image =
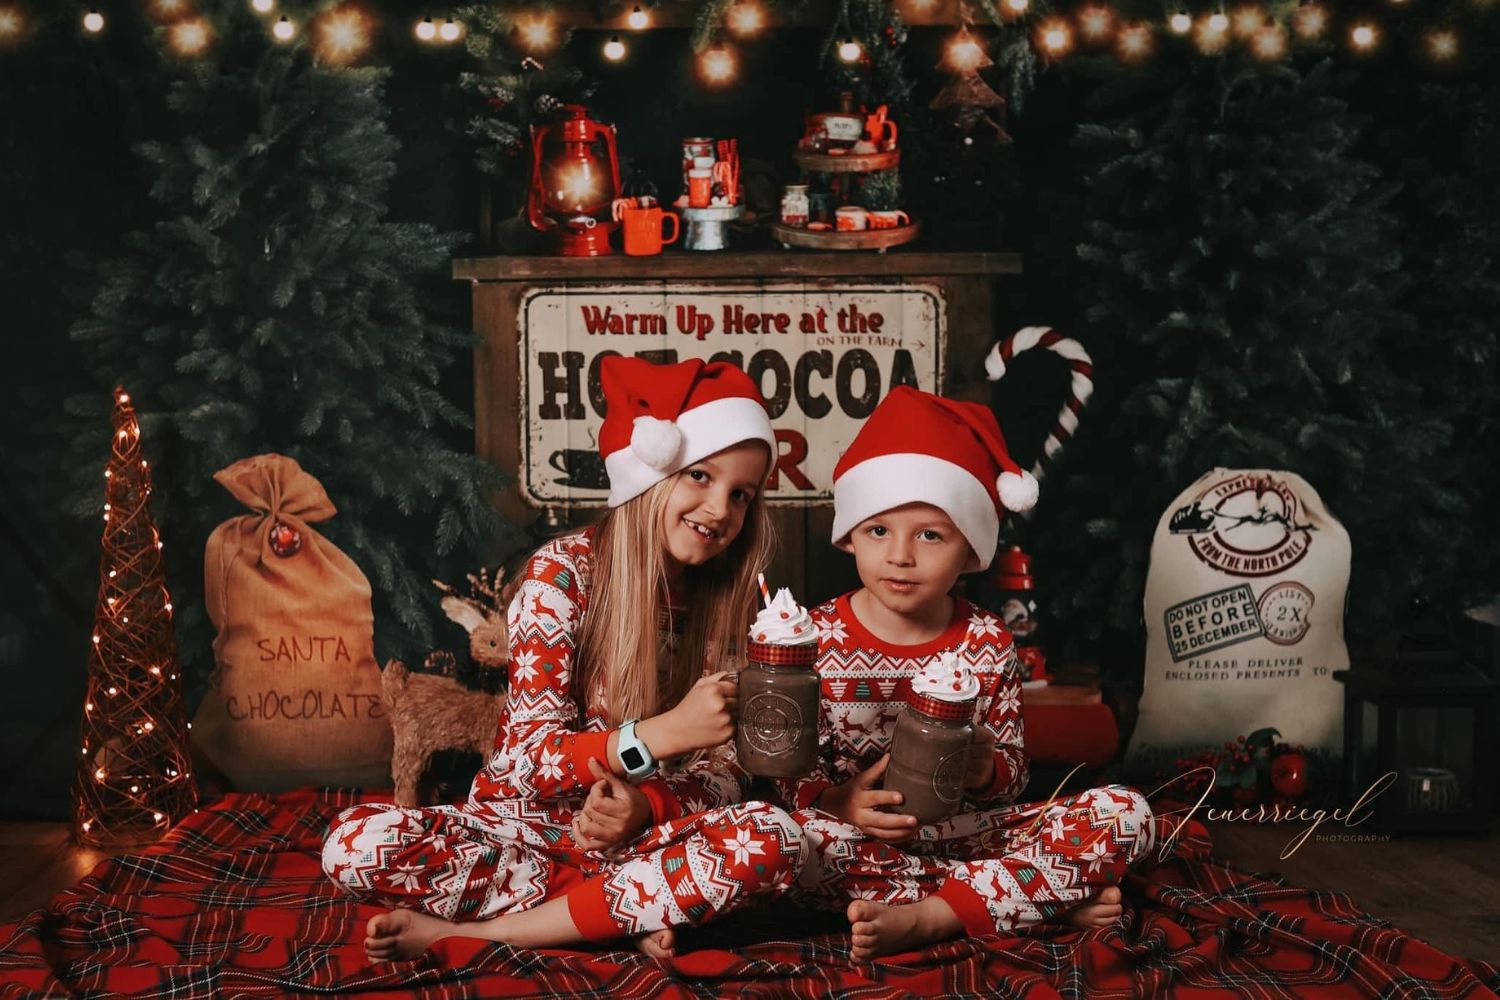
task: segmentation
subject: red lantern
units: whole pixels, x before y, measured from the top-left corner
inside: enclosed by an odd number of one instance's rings
[[[611,253],[609,235],[618,225],[611,218],[611,205],[620,192],[620,180],[615,127],[590,120],[586,107],[565,104],[561,120],[532,128],[533,167],[527,208],[530,224],[539,231],[553,233],[558,242],[558,253],[567,256],[597,256]]]

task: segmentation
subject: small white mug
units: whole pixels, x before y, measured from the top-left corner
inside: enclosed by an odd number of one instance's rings
[[[845,206],[837,209],[835,213],[836,230],[841,231],[861,231],[867,229],[869,225],[869,213],[861,206]]]

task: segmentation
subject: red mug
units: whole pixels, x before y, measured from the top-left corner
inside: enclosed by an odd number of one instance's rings
[[[624,254],[634,256],[646,256],[659,254],[664,246],[675,242],[679,235],[679,219],[676,213],[665,211],[659,207],[643,208],[626,207],[620,213],[622,224]],[[670,222],[670,235],[663,235],[663,221]]]

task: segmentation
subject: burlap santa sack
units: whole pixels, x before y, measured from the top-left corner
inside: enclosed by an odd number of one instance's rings
[[[1129,757],[1218,744],[1263,727],[1276,728],[1285,741],[1335,750],[1342,742],[1342,687],[1331,674],[1349,665],[1342,624],[1352,555],[1347,531],[1327,511],[1315,490],[1301,476],[1279,471],[1214,469],[1182,492],[1163,514],[1154,537],[1144,605],[1147,633],[1145,685]]]
[[[246,459],[216,473],[215,479],[254,512],[224,521],[208,539],[205,556],[205,597],[209,616],[217,628],[215,678],[193,721],[192,736],[203,753],[240,791],[272,791],[320,785],[387,787],[393,735],[380,698],[380,674],[373,652],[371,586],[357,564],[309,525],[331,518],[337,511],[318,481],[288,457],[272,454]]]

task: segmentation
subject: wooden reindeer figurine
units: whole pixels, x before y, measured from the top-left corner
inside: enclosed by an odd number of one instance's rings
[[[470,593],[467,597],[441,581],[432,581],[444,595],[440,605],[449,618],[465,628],[469,636],[471,658],[486,673],[498,670],[500,683],[484,683],[480,689],[467,688],[456,677],[438,673],[410,673],[402,662],[393,659],[382,673],[383,699],[390,714],[394,735],[392,767],[396,803],[405,806],[438,804],[424,801],[423,778],[433,763],[434,755],[477,754],[482,764],[493,750],[500,710],[505,697],[503,678],[510,657],[505,611],[515,587],[502,587],[503,572],[497,571],[493,584],[483,570],[468,576]],[[441,650],[426,657],[429,668],[454,660],[451,654]]]

